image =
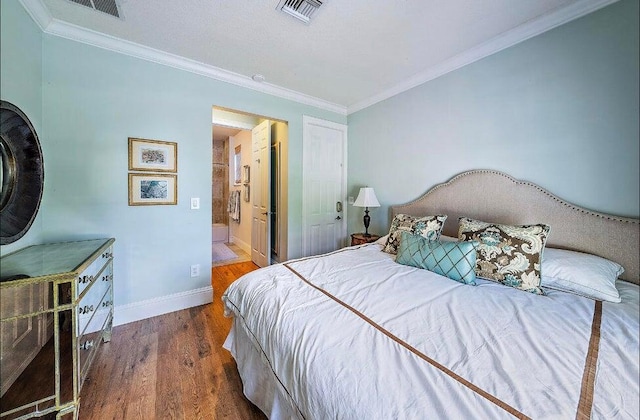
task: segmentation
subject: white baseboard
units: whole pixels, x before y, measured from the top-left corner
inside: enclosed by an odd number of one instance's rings
[[[245,252],[250,255],[251,255],[251,245],[241,240],[237,237],[233,236],[230,237],[230,242],[233,243],[240,248]]]
[[[210,286],[142,301],[114,307],[114,326],[121,325],[140,320],[204,304],[211,303],[213,299],[213,288]]]

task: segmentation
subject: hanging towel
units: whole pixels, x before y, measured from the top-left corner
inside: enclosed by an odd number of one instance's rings
[[[231,191],[230,193],[228,205],[228,212],[232,220],[240,223],[240,191]]]
[[[230,215],[233,211],[233,202],[234,204],[233,197],[233,191],[231,191],[228,198],[227,209],[227,211]]]
[[[240,223],[241,194],[240,191],[234,191],[234,204],[235,210],[232,216],[233,220],[234,220],[239,223]]]

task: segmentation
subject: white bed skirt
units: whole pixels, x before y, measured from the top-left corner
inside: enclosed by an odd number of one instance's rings
[[[231,354],[236,362],[243,385],[243,394],[272,420],[296,420],[301,419],[290,398],[269,366],[269,362],[248,332],[242,320],[237,317],[233,317],[232,327],[223,345]]]

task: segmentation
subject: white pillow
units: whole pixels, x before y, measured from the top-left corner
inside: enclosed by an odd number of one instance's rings
[[[376,244],[380,244],[384,246],[385,245],[388,238],[389,234],[386,234],[375,241]]]
[[[441,235],[440,237],[440,241],[443,242],[458,242],[459,239],[456,237],[452,237],[444,235]]]
[[[612,261],[593,255],[579,252],[550,248],[545,248],[541,264],[541,286],[572,293],[596,300],[600,300],[618,303],[621,299],[615,284],[616,280],[624,271],[623,267]]]

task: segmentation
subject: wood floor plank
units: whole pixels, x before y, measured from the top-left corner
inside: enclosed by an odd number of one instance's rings
[[[106,385],[103,387],[107,390],[110,385],[110,378],[116,364],[117,357],[101,358],[98,355],[94,360],[90,373],[87,377],[81,395],[80,406],[83,413],[107,412],[106,406],[109,402],[103,400],[99,394],[101,387],[91,386],[93,381]],[[102,347],[112,345],[103,342]]]
[[[240,276],[257,268],[252,262],[240,262],[232,265],[212,267],[213,303],[170,313],[113,328],[112,341],[101,346],[81,393],[80,419],[196,419],[263,420],[267,417],[242,395],[242,384],[233,358],[222,346],[231,326],[231,319],[224,317],[221,296],[228,286]]]
[[[201,371],[206,366],[202,361],[198,348],[202,345],[205,350],[207,348],[202,343],[198,343],[206,334],[206,327],[199,321],[199,311],[207,310],[204,307],[190,308],[187,312],[190,321],[187,330],[183,331],[183,337],[180,341],[181,372],[180,377],[183,399],[183,409],[185,418],[190,419],[203,419],[212,412],[213,406],[209,400],[203,395],[207,392],[208,384],[201,380]],[[202,354],[206,355],[207,351]]]
[[[95,359],[81,393],[80,413],[85,414],[81,418],[97,419],[106,418],[120,419],[125,418],[125,412],[127,399],[127,393],[132,380],[132,376],[128,369],[132,355],[135,350],[135,341],[131,340],[132,329],[128,325],[123,330],[123,334],[116,337],[112,337],[112,341],[101,346],[100,352]],[[100,356],[112,349],[117,349],[113,356],[113,361],[106,360],[104,362]],[[109,395],[110,399],[102,399],[105,388]],[[103,369],[97,369],[102,363],[109,367]]]
[[[125,417],[130,418],[145,418],[150,413],[155,410],[156,400],[156,376],[158,337],[157,333],[141,336],[138,342],[136,352],[133,358],[134,365],[131,366],[131,373],[133,377],[131,385],[131,390],[128,394]]]
[[[181,373],[180,364],[182,360],[180,349],[181,332],[186,326],[182,316],[185,310],[167,314],[162,316],[166,322],[164,326],[159,331],[158,362],[156,368],[157,381],[156,384],[156,395],[155,418],[178,419],[184,419],[182,404],[182,392],[180,384],[180,377]]]

